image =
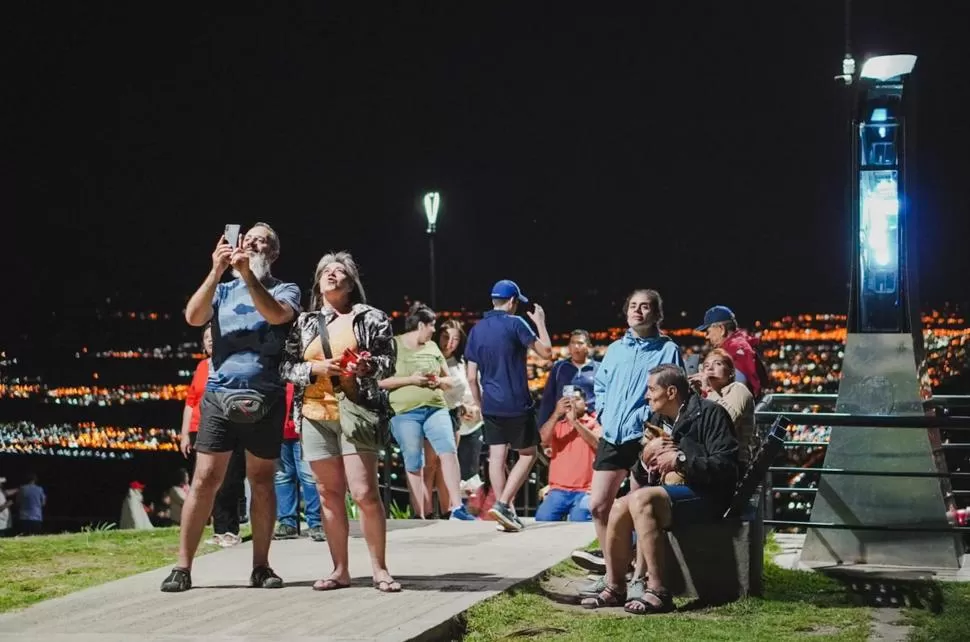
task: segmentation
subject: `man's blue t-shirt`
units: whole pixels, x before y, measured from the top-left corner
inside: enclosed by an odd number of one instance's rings
[[[23,521],[43,521],[43,506],[46,496],[43,488],[35,484],[28,484],[21,487],[17,499],[19,503],[19,518]]]
[[[279,369],[289,324],[273,326],[257,311],[246,283],[240,279],[218,284],[212,303],[214,309],[213,324],[213,357],[206,389],[211,391],[230,390],[253,390],[266,393],[280,393],[284,388]],[[301,294],[297,285],[273,279],[264,285],[275,300],[293,307],[294,313],[299,313]]]
[[[533,406],[528,387],[526,367],[526,358],[528,350],[538,337],[522,318],[500,310],[493,310],[486,313],[483,317],[470,331],[464,354],[466,360],[478,364],[482,389],[482,414],[500,417],[511,417],[520,416],[530,412]]]

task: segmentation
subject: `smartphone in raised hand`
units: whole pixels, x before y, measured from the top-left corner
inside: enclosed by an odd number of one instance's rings
[[[225,227],[224,236],[231,247],[235,248],[239,246],[241,226],[238,224],[227,224]]]

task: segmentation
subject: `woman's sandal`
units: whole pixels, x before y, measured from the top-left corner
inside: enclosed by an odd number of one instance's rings
[[[327,579],[319,580],[313,583],[312,589],[316,591],[329,591],[349,588],[351,583],[343,583],[331,578]]]
[[[394,580],[381,580],[379,581],[374,581],[373,585],[375,589],[383,593],[397,593],[403,591],[400,583]]]
[[[670,592],[665,589],[656,590],[645,587],[643,591],[644,597],[634,598],[626,602],[624,608],[625,612],[638,615],[668,613],[676,609]],[[660,601],[660,604],[654,604],[644,599],[647,594],[652,595]],[[635,604],[643,608],[635,607],[631,608]]]
[[[607,585],[602,592],[597,595],[583,599],[580,604],[583,608],[592,609],[607,607],[615,607],[623,605],[626,601],[626,593],[615,586]]]

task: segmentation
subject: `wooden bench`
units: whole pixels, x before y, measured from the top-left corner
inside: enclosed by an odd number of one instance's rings
[[[760,596],[763,588],[763,560],[765,535],[763,521],[764,493],[759,491],[769,467],[783,449],[787,434],[786,427],[792,422],[780,416],[771,427],[758,455],[749,466],[736,490],[729,508],[721,520],[708,525],[679,528],[675,525],[667,535],[668,541],[665,570],[665,586],[675,594],[697,598],[705,604],[722,604],[750,595]]]

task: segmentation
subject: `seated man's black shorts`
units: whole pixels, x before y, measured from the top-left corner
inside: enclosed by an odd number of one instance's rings
[[[220,405],[215,399],[215,393],[206,390],[200,404],[200,419],[195,448],[200,453],[220,453],[234,451],[238,445],[258,458],[274,460],[279,458],[282,442],[283,428],[286,412],[285,395],[278,395],[265,415],[259,421],[252,423],[233,423],[226,418]]]
[[[639,439],[634,439],[618,445],[607,441],[602,438],[599,440],[593,466],[595,471],[615,471],[620,470],[629,471],[638,460],[642,449]]]
[[[487,415],[483,416],[484,422],[483,433],[485,445],[508,445],[515,450],[522,450],[536,446],[539,442],[539,436],[534,413],[529,411],[527,414],[510,417],[502,417]]]

